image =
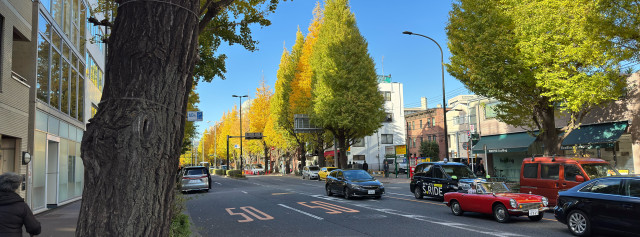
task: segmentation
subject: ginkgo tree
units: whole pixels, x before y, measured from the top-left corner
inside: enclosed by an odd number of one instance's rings
[[[473,0],[459,0],[454,3],[446,30],[449,41],[448,46],[451,53],[450,63],[446,65],[448,72],[476,94],[497,99],[501,102],[496,108],[498,112],[497,118],[511,125],[525,128],[533,132],[537,132],[538,139],[544,144],[544,151],[546,155],[559,154],[562,141],[575,129],[579,126],[582,120],[594,107],[617,99],[621,96],[625,83],[624,76],[620,73],[619,64],[622,58],[620,49],[615,47],[606,35],[590,33],[589,19],[597,14],[598,1],[584,0],[550,0],[530,1],[508,0],[491,1]],[[560,128],[556,128],[556,116],[567,116],[568,123]]]

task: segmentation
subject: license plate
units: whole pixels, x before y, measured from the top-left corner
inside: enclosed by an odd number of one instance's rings
[[[368,190],[368,194],[375,194],[375,190]]]
[[[201,181],[197,180],[191,180],[190,179],[189,184],[199,183]]]
[[[529,212],[529,214],[527,215],[531,216],[535,216],[539,215],[538,209],[530,209]]]

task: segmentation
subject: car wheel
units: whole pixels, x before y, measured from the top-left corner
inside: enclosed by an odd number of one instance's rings
[[[327,196],[332,196],[333,194],[330,189],[328,184],[327,186],[326,184],[325,188]]]
[[[540,213],[536,216],[528,216],[528,218],[532,221],[538,221],[542,220],[542,219],[544,215],[544,213],[542,212],[538,212]]]
[[[453,214],[457,216],[461,216],[464,212],[461,207],[461,206],[458,201],[453,200],[452,202],[451,200],[451,210]]]
[[[497,204],[493,209],[493,213],[495,220],[499,222],[500,223],[504,223],[508,222],[510,218],[510,214],[509,214],[507,209],[506,208],[503,204]]]
[[[586,214],[583,212],[579,210],[575,210],[571,212],[570,213],[567,219],[567,225],[572,234],[576,235],[577,236],[586,236],[590,235],[591,229],[590,221]]]
[[[345,186],[344,191],[343,189],[345,199],[352,199],[350,189],[346,187]]]
[[[305,178],[304,173],[302,176],[303,181]]]
[[[421,188],[417,186],[416,186],[414,190],[414,197],[417,199],[421,199],[423,198],[423,194]]]

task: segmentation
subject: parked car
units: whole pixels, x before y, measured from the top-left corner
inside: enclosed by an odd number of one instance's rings
[[[585,182],[566,191],[559,192],[557,204],[554,210],[555,218],[560,222],[566,224],[571,233],[577,236],[588,236],[595,230],[601,230],[608,234],[613,232],[635,236],[640,236],[640,176],[615,176],[600,178]]]
[[[342,195],[347,199],[351,199],[355,197],[373,197],[379,200],[385,191],[383,184],[370,175],[367,171],[359,169],[345,169],[347,170],[338,169],[332,171],[327,177],[325,188],[326,193],[329,197],[336,193]]]
[[[182,172],[181,191],[183,192],[195,190],[203,190],[207,192],[211,189],[211,183],[210,174],[207,168],[203,166],[194,166],[188,167],[183,168]]]
[[[302,179],[305,179],[305,177],[311,180],[312,179],[319,179],[318,172],[319,174],[320,168],[317,166],[306,166],[304,167],[303,168],[302,175]]]
[[[338,168],[334,167],[322,167],[318,173],[318,179],[319,181],[326,180],[326,178],[330,172]]]
[[[522,163],[520,178],[520,192],[525,193],[530,193],[544,196],[548,198],[551,206],[556,205],[557,196],[559,191],[567,190],[581,183],[592,179],[614,175],[619,175],[618,171],[607,162],[601,159],[589,158],[546,157],[533,157],[531,158],[525,158]]]
[[[264,167],[260,164],[252,164],[250,168],[251,174],[256,175],[264,174]]]
[[[415,169],[414,174],[409,185],[412,193],[413,191],[415,199],[421,199],[425,196],[440,198],[444,198],[445,193],[458,190],[458,182],[466,180],[467,181],[471,181],[478,178],[471,170],[469,167],[461,163],[453,162],[424,162],[417,165]]]
[[[526,215],[531,221],[540,221],[543,217],[544,211],[549,210],[548,206],[548,199],[542,196],[529,194],[517,193],[512,193],[506,185],[502,182],[492,182],[481,181],[469,183],[471,185],[461,185],[457,192],[449,192],[444,195],[444,201],[446,205],[450,207],[453,214],[457,216],[462,215],[465,211],[492,214],[495,220],[501,223],[509,222],[511,216],[521,216]]]

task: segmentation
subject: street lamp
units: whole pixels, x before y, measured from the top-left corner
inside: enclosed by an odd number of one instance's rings
[[[441,46],[433,39],[427,36],[420,34],[415,33],[408,31],[404,31],[403,34],[420,36],[428,39],[432,41],[437,45],[440,50],[441,54],[441,59],[442,81],[442,88],[443,96],[442,94],[443,104],[443,109],[444,129],[444,133],[445,151],[446,149],[445,155],[445,159],[449,159],[448,143],[447,139],[448,139],[447,123],[446,112],[446,104],[444,74],[443,53]]]
[[[232,97],[238,97],[240,100],[240,105],[239,103],[240,111],[239,109],[240,125],[240,170],[242,174],[243,169],[242,146],[242,137],[243,139],[242,130],[242,98],[244,97],[248,98],[248,95],[244,95],[240,96],[236,95],[232,95]]]

